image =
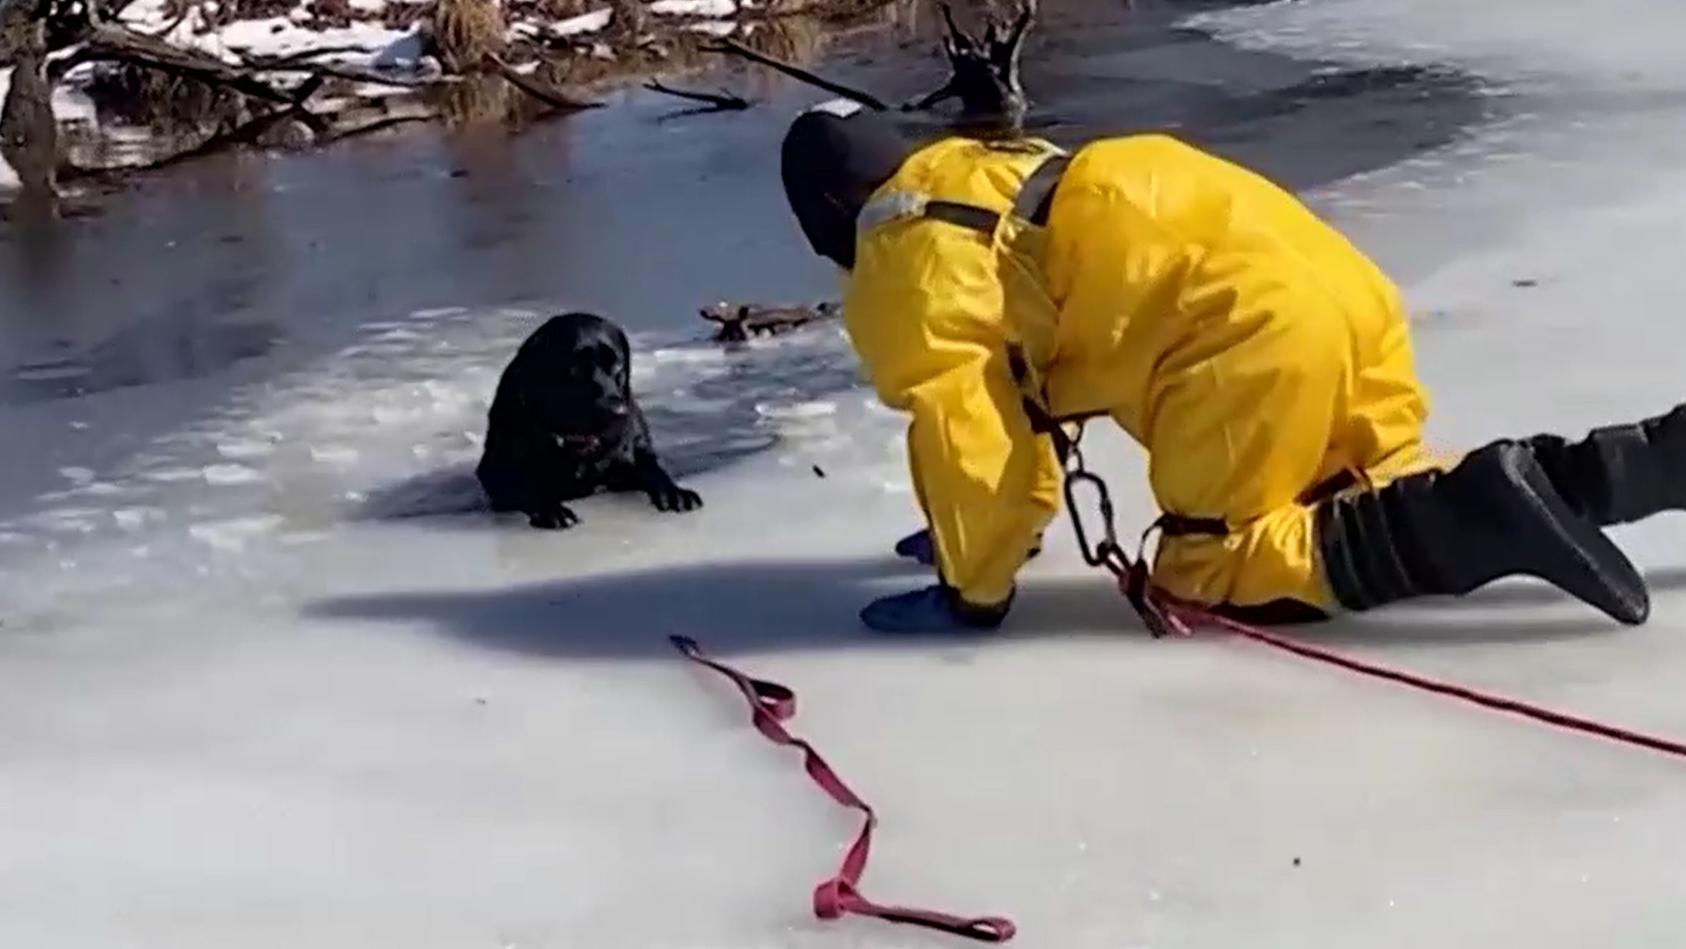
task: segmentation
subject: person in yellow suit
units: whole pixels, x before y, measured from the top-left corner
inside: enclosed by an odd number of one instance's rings
[[[1439,459],[1422,444],[1428,401],[1416,376],[1402,295],[1374,263],[1290,194],[1255,173],[1162,134],[1094,140],[1069,155],[1038,139],[986,140],[956,135],[924,144],[908,140],[884,114],[833,101],[797,117],[782,144],[781,173],[791,208],[814,250],[846,271],[845,329],[883,403],[911,414],[907,443],[915,491],[929,527],[896,547],[937,566],[937,585],[872,602],[861,615],[872,628],[902,632],[997,626],[1009,611],[1018,571],[1059,507],[1061,460],[1034,422],[1108,416],[1147,448],[1152,494],[1166,515],[1152,573],[1153,585],[1176,598],[1256,621],[1306,620],[1425,594],[1462,594],[1504,575],[1538,576],[1624,623],[1642,623],[1650,608],[1645,581],[1600,527],[1686,506],[1686,407],[1641,423],[1597,430],[1580,443],[1549,436],[1495,442],[1461,458]]]

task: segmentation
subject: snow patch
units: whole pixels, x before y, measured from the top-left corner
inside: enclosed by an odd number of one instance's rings
[[[656,0],[648,5],[648,10],[656,15],[689,16],[712,18],[720,18],[732,16],[737,8],[733,0]]]
[[[614,12],[609,8],[603,8],[551,23],[543,30],[550,35],[564,37],[599,32],[611,24]]]
[[[713,21],[687,24],[680,28],[685,31],[719,37],[731,36],[738,28],[738,24],[731,22],[724,22]]]
[[[16,189],[21,183],[15,171],[4,158],[0,156],[0,190],[9,190]],[[12,68],[0,69],[0,103],[4,102],[9,90]]]
[[[372,57],[370,64],[377,69],[415,69],[420,67],[427,54],[428,41],[421,28],[416,27],[392,40]]]

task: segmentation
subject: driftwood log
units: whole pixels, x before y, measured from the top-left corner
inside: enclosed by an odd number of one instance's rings
[[[813,305],[768,306],[720,302],[698,311],[702,318],[718,326],[713,339],[717,342],[730,343],[747,341],[751,336],[767,336],[780,334],[811,323],[836,317],[842,309],[837,303],[824,302]]]
[[[960,27],[948,2],[941,5],[946,31],[942,46],[951,68],[951,76],[944,85],[926,95],[900,105],[903,111],[924,111],[953,98],[961,101],[960,122],[983,130],[1012,133],[1020,130],[1028,105],[1020,76],[1020,59],[1025,39],[1036,15],[1035,0],[1025,0],[1010,26],[987,14],[983,34],[977,38]],[[704,51],[737,57],[775,70],[797,80],[880,112],[891,108],[877,95],[822,76],[727,38],[703,47]]]
[[[941,5],[947,31],[942,45],[953,73],[945,85],[903,108],[923,110],[952,98],[960,99],[962,119],[999,123],[1014,130],[1020,127],[1028,106],[1020,77],[1019,61],[1025,36],[1034,18],[1034,5],[1026,3],[1009,28],[988,15],[983,36],[977,39],[959,27],[948,2]]]

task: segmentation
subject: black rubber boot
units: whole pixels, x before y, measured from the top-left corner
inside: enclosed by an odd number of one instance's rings
[[[1633,424],[1610,426],[1593,430],[1584,440],[1572,443],[1556,435],[1537,435],[1526,442],[1562,498],[1586,517],[1603,526],[1631,522],[1665,510],[1686,510],[1686,404],[1667,414]]]
[[[1427,472],[1401,479],[1378,490],[1333,498],[1318,505],[1316,527],[1325,576],[1336,599],[1349,610],[1363,610],[1417,595],[1461,595],[1507,575],[1537,576],[1625,624],[1641,624],[1649,614],[1649,592],[1635,567],[1592,521],[1580,515],[1561,497],[1527,443],[1500,441],[1472,453],[1450,472]]]

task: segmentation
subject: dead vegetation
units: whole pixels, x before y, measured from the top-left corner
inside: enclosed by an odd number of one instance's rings
[[[347,49],[223,59],[169,42],[170,28],[148,36],[109,17],[126,0],[0,0],[0,64],[16,69],[0,123],[0,148],[20,175],[24,200],[54,201],[57,180],[102,175],[99,167],[78,167],[60,154],[51,107],[51,88],[76,66],[95,62],[98,72],[85,88],[107,115],[166,133],[180,148],[138,167],[158,167],[237,146],[288,147],[331,142],[398,124],[442,117],[451,125],[517,124],[598,104],[574,91],[603,82],[656,78],[646,87],[690,102],[689,112],[745,109],[767,94],[776,75],[788,76],[878,109],[894,109],[885,98],[832,81],[798,64],[819,58],[830,39],[857,28],[907,22],[922,0],[767,0],[738,12],[732,36],[722,38],[693,27],[702,17],[648,16],[644,0],[506,0],[436,0],[432,3],[390,3],[382,17],[389,25],[424,21],[424,52],[439,62],[432,74],[383,72],[328,58]],[[954,75],[940,90],[900,108],[929,108],[949,98],[960,100],[962,116],[1015,128],[1024,111],[1017,60],[1034,11],[1024,7],[1010,26],[989,18],[979,38],[962,30],[945,6],[948,35],[944,45]],[[280,15],[292,9],[293,0],[224,0],[198,7],[204,0],[175,0],[175,17],[218,20]],[[614,11],[608,29],[583,36],[535,35],[510,39],[509,16],[552,23],[607,7]],[[745,92],[690,88],[666,78],[703,68],[723,55],[756,64],[737,78]],[[350,0],[312,0],[306,10],[316,26],[351,22]],[[367,100],[352,91],[364,82],[409,87],[419,94]]]
[[[116,63],[96,71],[86,88],[88,95],[111,117],[125,124],[145,127],[167,137],[222,127],[238,120],[243,112],[243,97],[224,87],[128,63]]]
[[[433,48],[447,71],[457,73],[479,72],[489,58],[500,55],[505,50],[507,27],[497,0],[436,0],[430,22],[430,32]]]

